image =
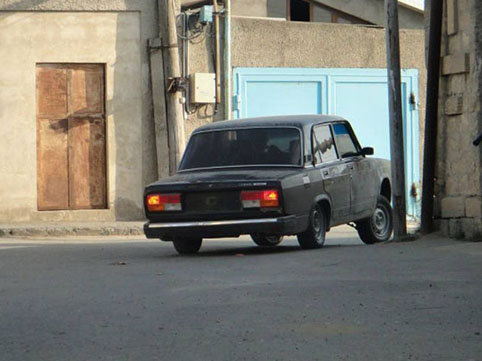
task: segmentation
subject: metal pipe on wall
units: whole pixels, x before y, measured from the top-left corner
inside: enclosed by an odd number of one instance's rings
[[[224,106],[225,118],[227,120],[231,119],[232,104],[231,75],[231,0],[225,0],[225,29],[224,54],[224,98],[225,102]]]
[[[217,0],[213,0],[214,20],[215,44],[215,70],[216,92],[216,104],[219,104],[221,101],[221,75],[220,52],[220,38],[219,15],[219,10]]]

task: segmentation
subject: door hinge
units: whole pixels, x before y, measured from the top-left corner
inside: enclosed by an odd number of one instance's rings
[[[419,105],[416,97],[414,93],[415,92],[411,92],[409,98],[410,109],[413,110],[417,110],[419,109]]]
[[[240,109],[240,101],[239,96],[238,94],[234,94],[232,98],[232,105],[233,111],[239,111]]]

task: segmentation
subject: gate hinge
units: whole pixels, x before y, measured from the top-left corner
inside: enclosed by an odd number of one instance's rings
[[[240,109],[240,101],[239,96],[238,94],[234,94],[232,98],[232,105],[233,111],[239,111]]]

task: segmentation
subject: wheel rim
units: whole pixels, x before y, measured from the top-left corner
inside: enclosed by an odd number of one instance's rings
[[[387,236],[390,228],[390,224],[389,217],[388,213],[384,207],[377,207],[375,211],[370,220],[370,225],[375,236],[379,239],[385,239]]]
[[[323,240],[323,222],[322,215],[318,210],[314,210],[313,215],[312,225],[314,233],[318,242],[322,242]]]

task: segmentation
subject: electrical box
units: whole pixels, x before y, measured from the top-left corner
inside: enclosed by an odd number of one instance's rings
[[[216,102],[215,89],[216,89],[215,74],[213,73],[195,73],[190,75],[191,103],[200,103],[204,104]]]
[[[213,21],[213,6],[211,5],[206,5],[201,8],[199,15],[199,22],[203,24],[210,23]]]

